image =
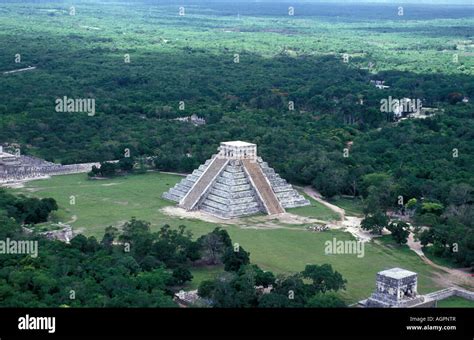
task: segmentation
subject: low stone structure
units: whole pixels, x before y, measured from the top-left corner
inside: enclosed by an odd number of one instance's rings
[[[203,307],[212,305],[212,301],[208,299],[201,298],[198,294],[198,290],[184,291],[182,290],[174,294],[174,301],[176,302],[183,307],[196,306],[201,306]]]
[[[200,117],[195,114],[190,115],[192,116],[180,117],[176,118],[173,120],[184,122],[188,122],[196,126],[204,125],[206,124],[206,120],[204,118]]]
[[[372,85],[373,83],[375,87],[379,89],[386,89],[391,87],[386,85],[385,86],[385,81],[383,80],[371,80],[370,82]]]
[[[423,300],[417,295],[417,273],[399,268],[394,268],[382,271],[377,273],[376,282],[376,290],[367,301],[366,306],[369,307],[408,307],[423,302]]]
[[[469,300],[474,301],[474,293],[458,287],[452,287],[422,295],[417,294],[417,273],[399,268],[393,268],[391,269],[382,271],[377,273],[376,284],[376,292],[371,295],[368,299],[360,301],[354,306],[361,307],[411,308],[422,307],[436,307],[438,301],[454,296],[458,296]]]
[[[59,230],[48,231],[40,233],[42,235],[51,240],[58,240],[66,243],[70,243],[70,241],[75,235],[71,226],[62,224],[58,224],[63,228]]]
[[[16,182],[46,177],[56,175],[80,173],[86,173],[92,170],[92,166],[100,166],[100,163],[89,163],[66,165],[57,164],[40,159],[35,157],[22,155],[18,156],[10,153],[4,152],[3,147],[0,146],[0,184]]]
[[[311,225],[313,226],[309,226],[305,228],[310,231],[321,232],[329,230],[329,227],[325,225]]]
[[[311,203],[283,179],[257,155],[257,148],[255,144],[239,141],[221,143],[218,154],[214,155],[196,170],[164,194],[163,197],[179,203],[179,206],[187,210],[194,210],[198,209],[221,218],[232,218],[264,212],[270,215],[284,213],[286,208],[290,208],[308,205]]]
[[[50,240],[58,240],[66,243],[70,243],[71,239],[72,239],[78,234],[73,232],[73,230],[71,226],[66,224],[60,223],[56,225],[61,229],[47,231],[43,232],[39,232],[38,234],[43,236]],[[33,229],[23,226],[22,231],[27,234],[32,234],[36,232]]]

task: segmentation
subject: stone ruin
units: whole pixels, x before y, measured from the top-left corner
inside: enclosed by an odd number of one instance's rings
[[[180,117],[176,118],[173,120],[184,122],[188,122],[194,125],[195,126],[205,125],[206,124],[206,120],[204,118],[200,117],[195,114],[190,115],[192,116]]]
[[[47,239],[52,240],[56,240],[61,241],[66,243],[70,243],[70,240],[74,238],[76,236],[71,226],[62,224],[58,225],[63,228],[62,229],[43,232],[39,234],[46,236]]]
[[[9,183],[38,178],[43,178],[48,176],[57,175],[89,172],[92,168],[93,165],[99,166],[99,163],[90,163],[66,165],[57,164],[40,159],[35,157],[22,155],[18,156],[4,151],[2,146],[0,146],[0,183]]]
[[[250,215],[261,212],[271,215],[284,213],[286,208],[292,208],[311,204],[289,184],[283,179],[257,155],[257,148],[255,144],[239,141],[221,142],[218,152],[187,177],[163,194],[163,198],[180,203],[179,206],[189,211],[194,210],[200,210],[215,216],[226,219]]]
[[[323,232],[329,230],[329,227],[325,225],[313,225],[306,227],[307,230],[317,232]]]
[[[417,294],[417,273],[412,272],[401,268],[393,268],[391,269],[382,271],[377,273],[376,284],[376,292],[371,295],[368,299],[362,300],[352,306],[361,307],[410,308],[432,308],[437,307],[437,302],[444,299],[454,296],[460,297],[474,302],[474,292],[455,286],[447,288],[423,295]]]
[[[198,290],[186,291],[182,290],[174,294],[174,296],[173,300],[183,307],[194,306],[204,306],[202,307],[210,306],[213,302],[209,299],[201,298],[198,294]]]
[[[394,268],[382,271],[376,274],[376,292],[371,295],[365,302],[365,307],[410,307],[421,303],[424,301],[423,297],[418,295],[417,290],[417,273],[399,268]]]
[[[56,240],[68,243],[77,235],[73,230],[73,229],[70,225],[59,222],[56,226],[60,228],[60,229],[41,232],[37,233],[43,236],[50,240]],[[22,231],[27,234],[32,234],[36,232],[33,229],[23,226]]]

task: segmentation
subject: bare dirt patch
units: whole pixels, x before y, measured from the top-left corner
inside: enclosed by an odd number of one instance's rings
[[[211,215],[201,211],[188,211],[182,208],[174,206],[168,206],[159,210],[168,216],[177,217],[181,219],[196,219],[212,223],[220,224],[235,225],[247,229],[298,229],[294,227],[286,227],[281,224],[294,225],[300,225],[302,226],[306,224],[317,223],[324,223],[324,221],[317,220],[288,213],[286,213],[275,215],[266,215],[242,218],[238,219],[222,219]]]
[[[65,224],[71,224],[77,221],[78,218],[77,215],[73,215],[69,221],[65,222]]]

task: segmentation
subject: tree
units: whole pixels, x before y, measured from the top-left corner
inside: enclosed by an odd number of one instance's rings
[[[17,223],[13,217],[8,217],[4,212],[0,210],[0,238],[3,239],[9,238],[20,232],[21,232],[21,228],[19,224]]]
[[[51,198],[45,198],[41,199],[41,202],[45,208],[47,210],[50,212],[58,210],[58,205],[55,199]]]
[[[235,273],[226,273],[218,277],[214,282],[215,287],[212,292],[211,297],[214,306],[220,308],[235,308],[254,307],[257,305],[258,297],[255,287],[255,283],[253,275],[251,272],[246,272],[239,276]]]
[[[318,293],[309,299],[309,300],[305,307],[316,308],[340,308],[347,307],[346,303],[344,301],[334,294],[328,293],[324,294]]]
[[[241,266],[245,265],[250,263],[250,258],[249,260],[250,253],[246,252],[241,246],[238,246],[237,251],[232,247],[227,247],[222,260],[224,264],[226,271],[238,271]]]
[[[104,235],[100,243],[107,248],[110,248],[117,237],[119,233],[117,228],[112,226],[106,227]]]
[[[273,293],[269,293],[267,294],[263,294],[260,298],[258,303],[258,307],[261,308],[283,308],[292,307],[292,302],[287,296],[280,294]]]
[[[185,268],[181,266],[179,267],[174,269],[172,275],[173,279],[174,278],[176,286],[177,285],[182,285],[186,282],[192,280],[193,276],[190,271],[186,268]]]
[[[361,228],[372,232],[381,235],[384,228],[388,226],[389,219],[384,213],[380,212],[376,212],[376,213],[372,215],[368,215],[362,220],[361,224]]]
[[[294,274],[296,275],[284,276],[278,276],[273,287],[272,293],[277,294],[284,296],[288,299],[291,300],[290,304],[294,307],[304,307],[308,298],[311,294],[309,285],[306,285],[303,281],[300,274]]]
[[[472,203],[472,194],[474,189],[470,185],[465,183],[460,183],[462,184],[455,184],[450,190],[448,198],[448,202],[454,205],[459,206],[467,204]]]
[[[405,222],[401,221],[394,221],[389,224],[387,228],[391,233],[393,239],[399,244],[406,244],[407,242],[408,237],[410,233],[409,229],[409,225]]]
[[[218,233],[212,232],[208,234],[201,237],[198,242],[201,247],[202,251],[204,254],[203,258],[208,264],[213,265],[217,264],[220,260],[221,256],[222,256],[225,249],[225,246],[221,236]]]
[[[118,169],[119,169],[124,172],[128,172],[132,171],[135,163],[133,158],[129,157],[125,157],[121,159],[120,159],[117,165]]]
[[[212,280],[204,280],[199,284],[198,291],[198,295],[203,298],[211,298],[214,290],[216,289],[216,282]]]
[[[364,178],[366,183],[375,183],[377,184],[370,185],[367,190],[368,192],[367,198],[365,201],[365,205],[364,209],[365,213],[375,213],[379,211],[386,211],[393,206],[396,201],[396,193],[397,191],[396,186],[391,178],[381,180],[386,176],[378,176],[370,177],[370,175],[366,175]],[[370,179],[369,181],[367,178],[368,176]]]
[[[109,162],[104,162],[100,164],[100,175],[104,177],[109,177],[114,176],[117,168],[117,165],[113,163]]]
[[[239,273],[249,270],[253,271],[255,280],[255,284],[256,286],[260,286],[267,287],[274,284],[275,282],[275,277],[273,273],[269,271],[264,271],[261,269],[256,265],[248,265],[240,266]]]
[[[444,208],[442,204],[434,202],[423,202],[421,207],[423,215],[424,214],[431,214],[438,215],[438,216],[442,213],[443,209]]]
[[[137,283],[137,287],[146,291],[150,293],[157,290],[162,290],[163,292],[172,280],[172,278],[169,274],[164,267],[160,267],[148,272],[140,272],[136,277]]]
[[[409,215],[412,217],[418,205],[418,202],[416,198],[410,198],[407,203],[406,202],[405,207],[407,210]]]
[[[303,277],[312,281],[312,291],[317,293],[321,292],[324,293],[329,290],[336,291],[341,289],[345,289],[346,280],[342,276],[339,272],[333,270],[332,266],[329,264],[324,264],[320,266],[318,265],[307,265],[302,273]]]
[[[145,221],[139,220],[138,221],[135,217],[131,217],[133,218],[122,226],[123,231],[119,238],[124,241],[127,240],[132,240],[137,237],[149,234],[150,228],[150,223]]]

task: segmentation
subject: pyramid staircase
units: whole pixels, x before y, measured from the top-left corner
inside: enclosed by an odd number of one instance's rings
[[[255,188],[257,193],[265,208],[269,215],[284,213],[285,212],[277,198],[272,188],[270,182],[266,178],[259,164],[253,160],[246,160],[248,159],[242,161],[247,174],[249,179]]]
[[[192,210],[198,202],[202,196],[206,193],[216,177],[220,174],[224,167],[228,162],[230,160],[222,158],[214,157],[202,174],[195,182],[191,188],[186,194],[180,202],[180,206],[188,210]]]

